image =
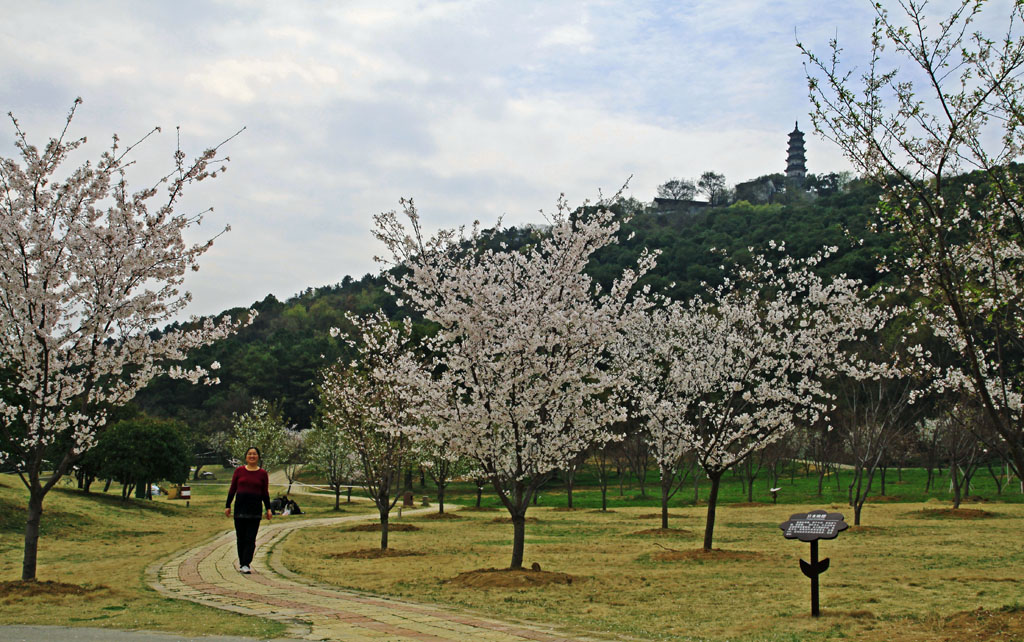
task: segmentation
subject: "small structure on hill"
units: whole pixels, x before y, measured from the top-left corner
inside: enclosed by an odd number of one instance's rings
[[[687,199],[679,199],[656,197],[654,200],[654,205],[656,210],[661,213],[674,212],[681,212],[689,214],[694,214],[710,207],[710,202]]]
[[[789,140],[786,173],[786,177],[798,183],[802,183],[806,175],[806,163],[804,143],[804,134],[799,130],[798,123],[795,123],[794,131],[789,134]]]

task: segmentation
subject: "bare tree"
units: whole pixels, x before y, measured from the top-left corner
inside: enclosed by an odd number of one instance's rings
[[[674,178],[657,187],[657,197],[681,200],[692,200],[696,193],[696,187],[692,181],[686,179]]]
[[[841,431],[846,451],[853,463],[852,477],[848,486],[848,502],[854,509],[854,525],[861,525],[862,510],[871,490],[875,474],[882,459],[891,445],[899,436],[912,430],[918,418],[911,405],[917,386],[912,379],[897,380],[881,378],[875,380],[845,379],[840,388],[836,423]]]
[[[724,175],[713,171],[707,171],[702,174],[697,183],[697,191],[707,197],[708,201],[711,205],[724,205],[728,203],[729,199],[729,190]]]

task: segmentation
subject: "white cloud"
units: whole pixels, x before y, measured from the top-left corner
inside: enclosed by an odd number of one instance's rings
[[[186,149],[195,152],[246,125],[249,129],[227,147],[233,161],[226,175],[196,192],[187,207],[217,206],[209,225],[233,224],[188,282],[196,297],[191,311],[205,314],[253,302],[271,292],[283,299],[302,289],[377,270],[372,255],[380,252],[369,232],[372,214],[396,207],[400,196],[415,196],[429,226],[492,221],[504,214],[508,223],[539,222],[538,208],[550,208],[562,190],[575,202],[617,189],[631,174],[631,194],[648,201],[662,181],[714,169],[736,182],[784,168],[786,139],[795,119],[808,131],[806,88],[794,34],[819,47],[839,30],[857,55],[870,24],[870,6],[785,0],[593,2],[462,0],[442,2],[217,2],[141,3],[119,0],[91,3],[1,1],[0,43],[0,109],[14,111],[37,142],[55,131],[76,94],[85,98],[74,132],[102,142],[114,131],[129,139],[160,123],[166,130],[155,152],[144,151],[140,170],[159,167],[180,123]],[[836,150],[808,135],[808,162],[814,172],[845,168]],[[11,155],[10,135],[0,135],[0,154]]]

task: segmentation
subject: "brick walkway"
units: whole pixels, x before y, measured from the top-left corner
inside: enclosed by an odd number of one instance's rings
[[[349,592],[312,582],[283,568],[273,554],[273,546],[294,529],[368,519],[366,515],[274,522],[261,527],[251,576],[237,572],[234,531],[230,531],[201,546],[182,552],[149,568],[147,572],[149,584],[168,597],[189,600],[218,608],[282,621],[290,625],[288,637],[305,640],[383,641],[410,640],[425,641],[476,640],[491,642],[582,640],[587,638],[569,638],[541,625],[506,623],[431,606]],[[407,515],[431,510],[406,511]]]

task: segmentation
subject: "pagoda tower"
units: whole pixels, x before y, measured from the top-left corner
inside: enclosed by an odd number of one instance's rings
[[[806,175],[806,164],[804,142],[804,134],[798,129],[798,123],[795,123],[795,128],[789,135],[789,141],[786,174],[787,178],[802,182]]]

